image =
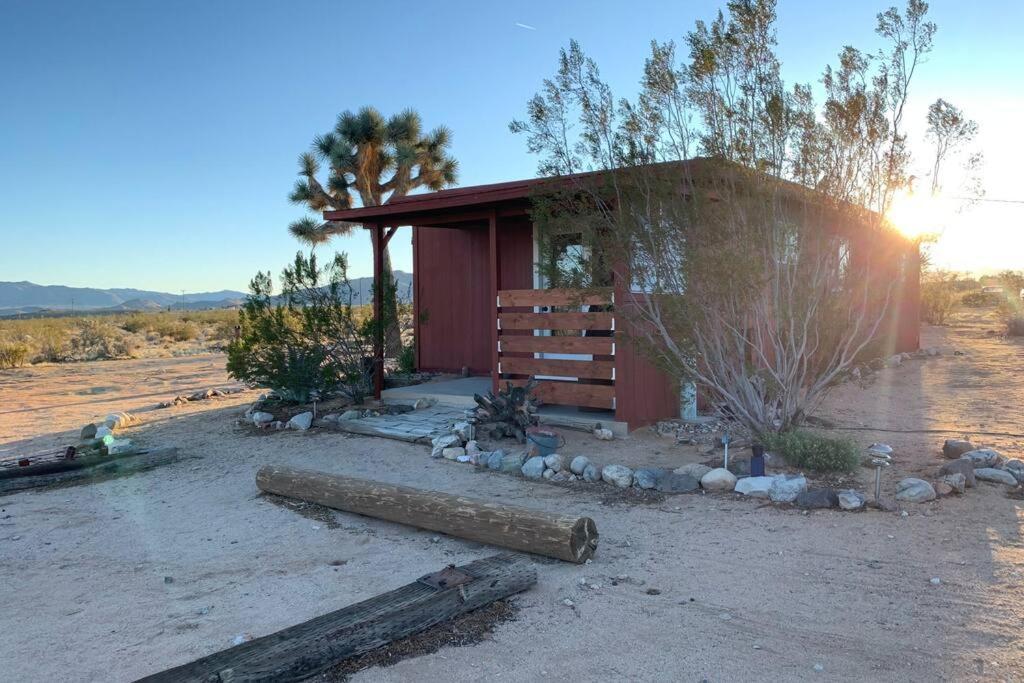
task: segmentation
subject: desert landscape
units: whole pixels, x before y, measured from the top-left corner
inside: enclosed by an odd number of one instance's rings
[[[602,532],[600,550],[585,567],[535,559],[540,581],[494,623],[473,624],[353,674],[347,670],[324,674],[322,680],[482,679],[571,677],[578,680],[699,678],[738,679],[767,675],[776,680],[803,680],[817,673],[831,680],[1016,680],[1024,664],[1021,606],[1015,596],[1024,563],[1024,499],[1001,486],[981,482],[965,495],[857,514],[780,508],[731,493],[619,497],[610,490],[534,483],[429,457],[429,447],[324,430],[264,432],[240,421],[255,391],[154,410],[158,401],[194,390],[229,385],[220,354],[158,361],[138,360],[27,368],[0,375],[4,455],[47,449],[74,438],[82,423],[120,409],[141,417],[130,438],[150,446],[175,444],[189,459],[146,473],[96,484],[12,494],[2,500],[3,583],[7,618],[18,627],[0,633],[4,651],[21,653],[6,674],[17,679],[130,680],[230,646],[236,637],[257,637],[384,591],[449,562],[460,563],[489,553],[481,544],[321,508],[289,505],[260,494],[253,481],[257,468],[269,462],[376,479],[593,517]],[[861,447],[882,440],[895,447],[893,471],[885,474],[886,496],[901,475],[928,476],[941,462],[942,439],[965,436],[1013,455],[1024,450],[1024,437],[1010,407],[1024,399],[1024,355],[1021,340],[994,334],[992,316],[967,310],[946,327],[924,327],[922,344],[939,347],[941,355],[882,370],[866,385],[848,383],[834,393],[821,416],[850,431]],[[651,451],[668,467],[694,460],[693,450],[645,430],[609,443],[568,431],[565,454],[627,462]],[[867,487],[872,472],[863,469],[856,477]],[[379,562],[383,548],[399,562]],[[448,642],[474,642],[467,647],[441,647]]]

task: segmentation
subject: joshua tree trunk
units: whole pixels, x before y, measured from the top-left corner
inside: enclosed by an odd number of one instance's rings
[[[399,356],[402,347],[400,321],[398,315],[397,292],[396,280],[395,280],[388,246],[385,246],[383,252],[383,276],[389,279],[385,281],[384,294],[381,311],[382,318],[386,323],[384,330],[384,346],[385,356],[394,358]]]

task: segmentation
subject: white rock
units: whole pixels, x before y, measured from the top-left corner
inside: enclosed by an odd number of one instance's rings
[[[782,502],[791,503],[796,499],[799,494],[807,490],[807,480],[803,475],[787,476],[786,475],[775,477],[769,492],[769,498],[774,502]]]
[[[362,418],[362,413],[358,410],[351,409],[341,413],[339,419],[344,420],[354,420]]]
[[[468,463],[472,462],[474,454],[466,454],[462,455],[456,456],[456,460],[461,463]]]
[[[112,439],[106,443],[106,446],[108,455],[117,455],[126,453],[131,451],[133,447],[130,439]]]
[[[631,486],[633,477],[633,473],[631,469],[621,465],[614,464],[603,467],[602,475],[602,479],[606,482],[617,486],[621,488],[627,488]]]
[[[475,440],[471,440],[466,443],[465,447],[467,454],[480,454],[481,450],[477,441]]]
[[[100,426],[96,429],[95,438],[102,439],[108,436],[112,436],[112,432],[111,428],[104,424]]]
[[[599,428],[594,430],[593,435],[599,440],[613,440],[614,436],[613,432],[611,430],[604,428]]]
[[[564,465],[562,455],[555,453],[544,457],[544,463],[547,468],[551,469],[555,472],[561,471]]]
[[[844,510],[851,511],[858,510],[864,507],[866,501],[864,496],[854,489],[841,490],[837,494],[840,508]]]
[[[545,468],[542,475],[544,479],[549,480],[553,478],[556,474],[555,470],[549,468]]]
[[[274,420],[274,416],[269,413],[260,411],[252,412],[252,420],[255,425],[267,424]]]
[[[996,483],[1004,484],[1015,488],[1019,484],[1013,474],[1007,471],[993,468],[983,467],[985,468],[976,468],[974,471],[975,477],[980,480]]]
[[[592,483],[601,481],[603,477],[603,470],[601,466],[596,465],[593,463],[588,463],[582,475],[583,480],[586,482]]]
[[[450,447],[442,448],[442,457],[451,460],[457,460],[461,456],[467,455],[465,449],[460,446],[454,446]]]
[[[440,436],[432,440],[432,451],[431,456],[435,458],[439,458],[443,456],[444,449],[451,447],[456,447],[461,446],[461,441],[458,436],[451,434]]]
[[[570,464],[570,469],[573,474],[579,475],[583,475],[586,468],[590,463],[589,459],[586,456],[581,455],[574,457]]]
[[[737,481],[736,475],[724,468],[715,468],[706,473],[700,480],[701,486],[704,490],[719,492],[731,491],[735,488]]]
[[[313,413],[308,411],[296,415],[289,419],[286,425],[288,429],[303,431],[307,430],[310,428],[313,418]]]
[[[747,496],[757,498],[768,498],[770,490],[774,477],[770,476],[759,476],[755,477],[746,477],[738,480],[733,491]]]
[[[932,577],[929,582],[933,585],[940,585],[942,580],[938,577]]]
[[[533,479],[538,479],[542,477],[545,471],[544,458],[539,456],[535,456],[530,458],[522,465],[520,469],[523,476]]]
[[[414,410],[420,410],[435,406],[437,402],[435,398],[420,398],[415,401],[413,405]]]
[[[924,502],[933,500],[938,496],[930,483],[924,480],[916,478],[905,478],[897,483],[895,496],[896,500],[908,502]]]

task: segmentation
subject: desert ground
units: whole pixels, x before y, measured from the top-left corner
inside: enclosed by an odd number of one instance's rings
[[[321,431],[260,433],[238,422],[255,392],[149,411],[154,403],[189,391],[232,384],[223,373],[223,355],[39,366],[0,373],[0,455],[35,452],[64,444],[87,422],[116,410],[136,411],[144,420],[128,434],[142,445],[175,445],[192,458],[157,470],[100,483],[14,494],[0,498],[0,655],[7,680],[127,681],[229,647],[237,636],[261,636],[402,585],[425,573],[492,554],[494,548],[341,512],[306,514],[259,495],[253,480],[258,467],[278,463],[424,487],[594,518],[602,538],[592,564],[574,565],[537,558],[538,585],[513,600],[515,614],[476,644],[439,650],[353,673],[353,681],[432,680],[1024,680],[1024,501],[991,484],[897,512],[797,511],[727,495],[676,495],[642,501],[608,495],[610,489],[545,485],[429,457],[427,446]],[[989,333],[998,326],[982,314],[964,313],[948,327],[924,327],[921,345],[940,347],[942,356],[910,361],[838,389],[818,414],[863,445],[885,440],[896,448],[894,471],[886,474],[887,491],[901,474],[933,474],[943,439],[967,435],[1012,457],[1024,457],[1024,342]],[[683,463],[694,457],[687,449],[645,431],[608,443],[572,435],[566,455],[587,454],[599,462]],[[870,474],[858,473],[860,489],[867,490]]]

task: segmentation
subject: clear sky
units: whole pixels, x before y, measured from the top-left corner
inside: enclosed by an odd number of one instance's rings
[[[285,226],[304,212],[287,201],[299,156],[315,134],[329,130],[338,112],[371,103],[387,114],[411,106],[421,111],[426,127],[444,123],[455,131],[453,151],[461,163],[461,185],[494,182],[535,175],[536,162],[506,127],[554,68],[558,49],[577,37],[621,94],[633,94],[651,38],[681,40],[696,18],[711,18],[721,3],[684,1],[365,2],[168,1],[66,2],[2,0],[0,10],[0,279],[99,287],[127,286],[168,291],[243,289],[256,269],[278,271],[298,247]],[[1022,148],[1019,119],[1024,108],[1024,49],[1021,42],[1024,2],[935,0],[931,17],[940,25],[935,52],[920,74],[910,112],[923,136],[926,105],[939,95],[963,107],[980,124],[988,197],[1024,199],[1019,170]],[[779,0],[779,50],[787,82],[815,80],[843,44],[874,48],[874,14],[892,3]],[[935,250],[936,261],[961,269],[1024,267],[1024,205],[988,204],[954,220]],[[335,244],[350,253],[353,276],[371,273],[368,239],[360,234]],[[407,230],[393,240],[395,267],[412,268]]]

